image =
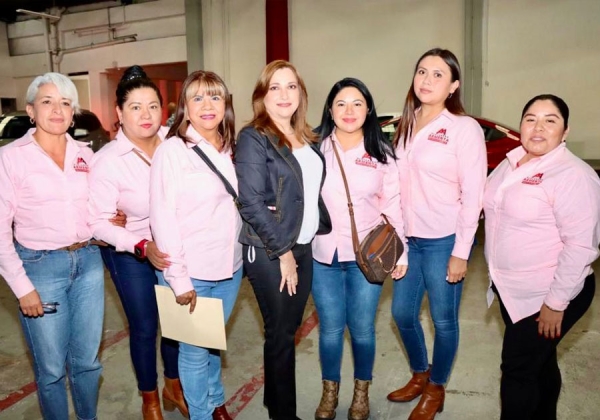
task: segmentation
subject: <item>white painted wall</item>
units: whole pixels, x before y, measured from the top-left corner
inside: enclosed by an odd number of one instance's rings
[[[571,110],[570,126],[571,130],[567,144],[573,152],[587,159],[600,159],[600,114],[598,100],[600,93],[600,1],[594,0],[551,1],[545,0],[487,0],[487,39],[484,45],[484,57],[488,58],[484,64],[483,115],[518,128],[522,108],[529,99],[540,93],[552,93],[564,98]]]
[[[406,93],[411,83],[415,62],[427,50],[434,47],[448,48],[455,53],[462,63],[464,55],[464,13],[463,0],[424,1],[420,0],[289,0],[290,14],[290,50],[291,60],[297,67],[305,81],[309,94],[309,122],[318,126],[326,97],[333,84],[344,77],[356,77],[365,82],[374,97],[378,113],[401,112]]]

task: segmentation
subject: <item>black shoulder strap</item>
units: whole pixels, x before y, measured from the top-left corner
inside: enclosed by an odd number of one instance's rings
[[[235,204],[238,209],[240,208],[240,205],[237,194],[232,186],[229,182],[223,175],[215,166],[206,154],[196,145],[192,148],[206,164],[220,179],[224,185],[227,191],[233,198]]]

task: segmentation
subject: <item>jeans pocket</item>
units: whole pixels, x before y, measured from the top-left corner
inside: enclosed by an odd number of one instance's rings
[[[44,250],[34,250],[26,248],[19,244],[16,244],[15,247],[21,261],[25,263],[35,263],[41,261],[48,252]]]

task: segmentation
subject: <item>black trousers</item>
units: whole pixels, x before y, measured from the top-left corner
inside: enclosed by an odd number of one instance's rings
[[[561,375],[557,360],[557,347],[561,340],[590,307],[595,291],[595,277],[592,272],[585,280],[583,289],[570,303],[564,313],[561,329],[561,336],[554,339],[548,339],[538,334],[538,318],[539,312],[515,323],[511,321],[504,305],[499,297],[501,313],[506,326],[503,343],[501,369],[502,373],[501,384],[501,420],[556,420],[557,404],[561,387]]]
[[[305,307],[311,290],[313,273],[311,244],[302,245],[298,244],[291,248],[297,264],[298,282],[295,295],[289,296],[286,286],[281,293],[279,289],[281,276],[279,259],[270,260],[264,249],[254,248],[255,256],[254,261],[250,262],[248,256],[249,246],[243,246],[244,269],[253,288],[264,322],[264,372],[265,376],[264,393],[264,403],[269,412],[269,418],[277,420],[296,420],[295,342],[295,334],[301,323]]]

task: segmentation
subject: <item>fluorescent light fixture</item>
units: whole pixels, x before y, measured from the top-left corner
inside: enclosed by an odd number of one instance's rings
[[[58,16],[48,14],[39,12],[31,11],[24,9],[17,9],[16,12],[30,15],[42,18],[51,20],[56,21],[60,20],[60,17]]]

